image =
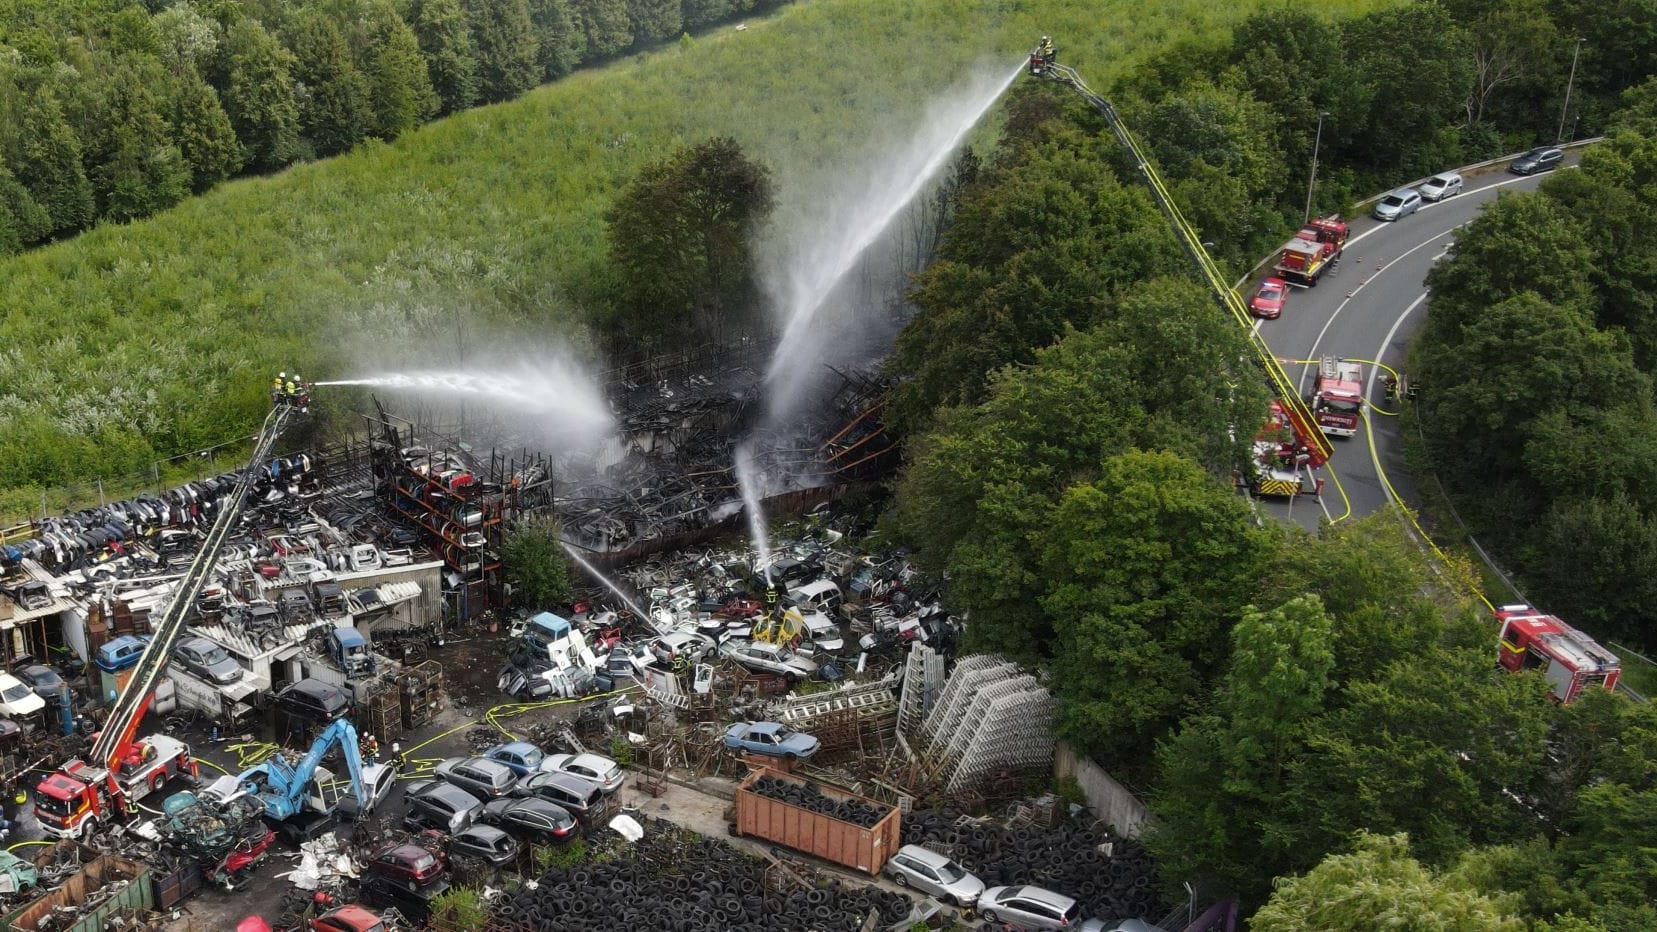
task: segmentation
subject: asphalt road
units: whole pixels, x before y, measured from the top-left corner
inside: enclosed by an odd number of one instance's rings
[[[1449,251],[1457,229],[1473,220],[1483,206],[1507,191],[1534,190],[1547,175],[1524,177],[1497,168],[1467,179],[1463,193],[1444,202],[1429,204],[1401,221],[1382,223],[1367,215],[1352,222],[1349,240],[1339,266],[1325,276],[1318,287],[1292,290],[1280,319],[1255,322],[1256,326],[1304,395],[1315,379],[1316,363],[1290,364],[1330,356],[1381,362],[1402,372],[1409,344],[1426,318],[1428,293],[1423,281],[1433,265]],[[1404,468],[1394,407],[1385,400],[1384,370],[1365,363],[1366,425],[1352,438],[1331,438],[1334,449],[1321,498],[1262,499],[1263,506],[1272,514],[1315,531],[1323,518],[1337,521],[1361,517],[1387,506],[1395,495],[1412,500],[1411,478]],[[1246,282],[1245,300],[1259,280]]]

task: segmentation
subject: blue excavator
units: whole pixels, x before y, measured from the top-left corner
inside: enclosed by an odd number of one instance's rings
[[[356,730],[350,721],[342,718],[334,721],[320,733],[306,754],[293,764],[281,753],[243,772],[238,779],[244,790],[263,804],[265,822],[292,845],[314,837],[332,826],[338,814],[337,805],[329,802],[328,787],[318,786],[313,790],[311,786],[324,757],[336,743],[343,753],[349,772],[351,788],[365,812],[368,802],[364,789],[363,768]]]

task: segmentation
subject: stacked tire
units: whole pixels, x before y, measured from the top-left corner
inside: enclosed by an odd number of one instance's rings
[[[857,825],[863,828],[874,828],[891,810],[873,806],[854,799],[841,799],[827,795],[814,784],[800,784],[764,775],[749,788],[762,796]]]

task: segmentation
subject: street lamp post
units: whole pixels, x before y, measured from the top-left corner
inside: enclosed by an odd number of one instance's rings
[[[1318,164],[1318,157],[1321,141],[1321,131],[1324,119],[1329,115],[1327,111],[1320,111],[1314,146],[1314,151],[1310,176],[1303,223],[1309,222],[1311,218],[1313,195]]]
[[[1556,145],[1562,142],[1574,81],[1574,76],[1577,66],[1581,47],[1586,41],[1584,37],[1578,37],[1574,48],[1572,65],[1570,71],[1558,129],[1556,136]]]

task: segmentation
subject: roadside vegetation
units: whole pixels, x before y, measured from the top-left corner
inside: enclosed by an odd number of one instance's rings
[[[892,528],[950,580],[951,609],[968,614],[971,646],[1008,653],[1047,673],[1061,736],[1149,798],[1158,820],[1148,839],[1172,897],[1187,880],[1216,895],[1237,894],[1262,929],[1369,930],[1390,915],[1402,927],[1638,930],[1657,925],[1657,871],[1643,840],[1657,806],[1657,709],[1599,691],[1566,708],[1549,703],[1540,680],[1498,672],[1491,627],[1468,566],[1431,564],[1391,513],[1333,526],[1319,537],[1256,522],[1228,480],[1264,410],[1233,323],[1190,281],[1185,259],[1098,116],[1070,91],[1036,86],[1017,91],[998,145],[962,192],[936,261],[916,279],[917,318],[898,340],[896,416],[912,433]],[[1216,253],[1239,264],[1269,250],[1300,220],[1317,113],[1325,117],[1318,204],[1324,210],[1404,179],[1554,138],[1565,86],[1546,81],[1552,65],[1490,84],[1484,65],[1531,33],[1496,4],[1410,4],[1336,22],[1278,9],[1246,18],[1229,41],[1172,51],[1120,76],[1111,95]],[[1650,471],[1638,427],[1652,403],[1637,336],[1599,332],[1588,296],[1617,268],[1625,296],[1641,283],[1649,145],[1623,138],[1588,155],[1589,170],[1549,182],[1550,195],[1591,203],[1595,224],[1568,224],[1564,208],[1508,196],[1489,213],[1528,218],[1528,225],[1459,238],[1468,260],[1441,268],[1433,288],[1452,291],[1442,339],[1493,352],[1472,365],[1461,348],[1422,370],[1426,393],[1455,385],[1441,443],[1466,445],[1445,467],[1469,487],[1485,482],[1491,517],[1526,506],[1536,484],[1577,505],[1566,473],[1583,468],[1582,486],[1606,490],[1598,520],[1632,520],[1614,503]],[[1620,100],[1628,80],[1657,63],[1653,47],[1639,70],[1602,60],[1580,112],[1589,132],[1652,114],[1643,89]],[[1597,530],[1579,522],[1576,595],[1639,599],[1638,566],[1598,550]],[[1609,29],[1622,7],[1527,10],[1528,15],[1584,15],[1586,31]],[[1504,489],[1532,449],[1549,451],[1544,481]],[[1517,447],[1506,414],[1516,400],[1534,422]],[[1559,535],[1531,542],[1557,562],[1568,545]],[[1548,39],[1550,60],[1569,65],[1573,47]],[[1514,536],[1536,534],[1531,514],[1508,519]],[[1492,283],[1515,283],[1509,309]],[[1631,537],[1628,551],[1657,552]]]

